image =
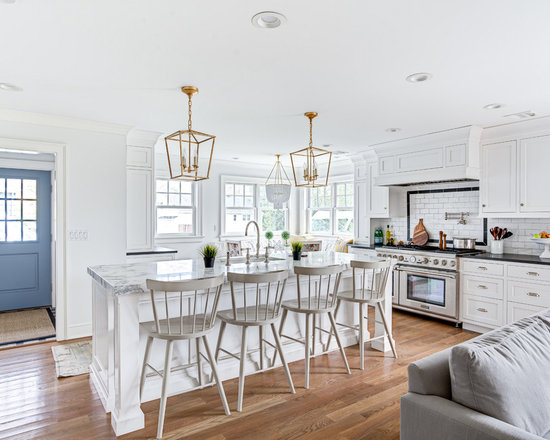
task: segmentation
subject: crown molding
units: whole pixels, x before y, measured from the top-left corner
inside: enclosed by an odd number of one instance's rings
[[[51,126],[63,128],[115,134],[125,136],[132,128],[131,126],[104,122],[54,115],[7,109],[0,109],[0,121],[12,122],[46,126]]]
[[[152,147],[154,146],[159,138],[163,134],[160,132],[152,131],[133,128],[127,133],[127,145],[133,146]]]

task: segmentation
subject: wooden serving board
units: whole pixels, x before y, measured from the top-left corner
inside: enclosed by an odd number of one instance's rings
[[[423,219],[421,218],[418,223],[414,230],[413,236],[412,239],[414,245],[419,246],[423,246],[428,242],[429,238],[428,233],[423,223]]]

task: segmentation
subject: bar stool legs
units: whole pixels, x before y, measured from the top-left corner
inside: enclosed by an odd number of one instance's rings
[[[244,373],[246,356],[247,350],[247,333],[248,327],[243,325],[242,330],[242,340],[241,345],[240,364],[239,377],[238,392],[238,396],[237,411],[242,413],[242,405],[244,389],[244,383],[245,377]]]
[[[219,378],[217,366],[216,361],[213,356],[207,339],[206,335],[202,336],[203,341],[212,370],[213,375],[217,385],[219,393],[224,409],[226,415],[230,415],[230,411],[221,380]]]
[[[164,422],[166,405],[168,380],[170,375],[172,354],[173,344],[173,340],[167,340],[166,345],[165,359],[163,375],[162,387],[160,403],[159,414],[158,426],[157,431],[157,438],[161,440],[162,436]]]

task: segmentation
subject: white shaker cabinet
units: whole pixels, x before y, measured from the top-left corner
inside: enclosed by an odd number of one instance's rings
[[[550,217],[550,199],[547,195],[547,190],[550,186],[550,174],[545,160],[550,150],[550,135],[546,135],[483,145],[482,154],[480,189],[481,193],[480,201],[481,205],[480,211],[482,215],[494,217]]]
[[[515,141],[510,141],[482,146],[481,158],[482,166],[480,183],[481,201],[481,214],[491,214],[508,213],[516,211],[517,199],[517,146]]]
[[[519,161],[520,167],[519,174],[520,178],[519,185],[520,190],[519,199],[519,211],[523,213],[529,213],[550,212],[550,198],[547,191],[550,187],[550,174],[548,166],[548,159],[550,151],[550,136],[541,136],[521,140],[519,148]]]
[[[372,162],[368,164],[369,184],[369,193],[367,214],[371,217],[375,217],[384,218],[389,217],[389,187],[381,186],[376,185],[375,181],[378,174],[378,162]]]
[[[153,169],[148,169],[132,168],[128,167],[126,171],[127,177],[127,250],[146,250],[152,248],[153,230],[152,231],[153,198],[152,188],[153,182]]]

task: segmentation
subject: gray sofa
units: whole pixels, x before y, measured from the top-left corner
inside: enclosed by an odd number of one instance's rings
[[[408,368],[409,380],[409,392],[401,398],[401,440],[533,440],[550,439],[550,311],[546,311],[532,317],[526,318],[410,364]]]

